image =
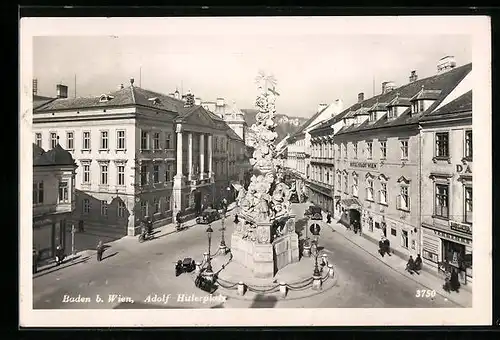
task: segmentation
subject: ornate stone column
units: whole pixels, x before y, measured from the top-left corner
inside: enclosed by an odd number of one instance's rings
[[[209,133],[207,142],[208,146],[208,172],[209,178],[212,178],[213,174],[212,161],[213,163],[213,157],[212,138],[212,134],[211,136]]]
[[[205,138],[204,134],[200,134],[200,144],[199,142],[200,150],[200,179],[204,179],[204,173],[205,169],[204,167],[205,155],[204,136]]]
[[[192,139],[193,137],[191,132],[189,132],[188,135],[188,179],[191,180],[193,175],[193,151],[193,141]]]

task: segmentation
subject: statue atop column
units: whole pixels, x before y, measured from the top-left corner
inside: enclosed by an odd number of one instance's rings
[[[271,224],[276,220],[288,216],[290,212],[290,204],[289,200],[291,193],[290,189],[283,181],[283,169],[275,159],[276,155],[275,141],[277,137],[275,117],[276,112],[275,103],[278,93],[276,89],[276,79],[271,75],[260,72],[256,79],[259,92],[255,104],[259,111],[256,116],[256,123],[250,127],[254,133],[250,145],[256,148],[250,161],[253,168],[253,173],[247,190],[240,186],[237,200],[241,217],[247,222],[241,224],[247,226],[243,232],[249,234],[245,236],[260,243],[267,243],[273,241],[268,237],[254,233],[252,229],[258,224]]]

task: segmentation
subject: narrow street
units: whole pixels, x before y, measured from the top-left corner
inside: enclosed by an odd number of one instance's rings
[[[185,274],[175,277],[174,262],[185,257],[192,257],[196,260],[201,260],[203,252],[207,251],[208,245],[205,225],[196,225],[184,231],[168,235],[140,244],[136,238],[126,238],[114,243],[104,254],[104,260],[98,264],[94,255],[85,262],[41,275],[33,280],[34,292],[34,309],[55,309],[60,308],[79,309],[142,308],[246,308],[250,307],[311,308],[377,308],[388,307],[401,308],[460,307],[438,294],[434,298],[417,297],[417,290],[426,288],[391,268],[367,252],[354,245],[341,235],[321,221],[322,227],[319,245],[328,256],[330,263],[333,263],[338,280],[336,287],[314,296],[302,299],[276,301],[271,304],[257,301],[252,302],[231,298],[224,301],[221,297],[210,301],[176,301],[184,296],[208,297],[208,294],[195,287],[192,274]],[[212,253],[216,251],[221,239],[221,221],[211,224],[214,231],[212,238]],[[230,238],[233,228],[233,217],[229,216],[226,221],[226,242],[230,247]],[[299,220],[305,211],[306,204],[294,204],[293,210]],[[75,298],[79,296],[91,300],[86,302],[63,302],[65,296]],[[96,302],[97,295],[105,301]]]

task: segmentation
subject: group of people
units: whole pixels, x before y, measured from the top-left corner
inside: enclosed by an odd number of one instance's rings
[[[415,273],[418,274],[419,274],[419,272],[422,268],[422,259],[419,253],[417,256],[415,260],[414,260],[412,256],[410,255],[409,259],[406,265],[406,270],[411,274]]]

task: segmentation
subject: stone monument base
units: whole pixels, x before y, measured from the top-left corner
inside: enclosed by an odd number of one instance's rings
[[[239,263],[252,271],[254,277],[259,278],[273,278],[277,272],[288,265],[299,261],[299,256],[298,235],[294,232],[282,236],[276,239],[272,243],[260,244],[247,239],[243,239],[241,234],[233,233],[231,239],[231,252],[233,256],[233,261]]]

